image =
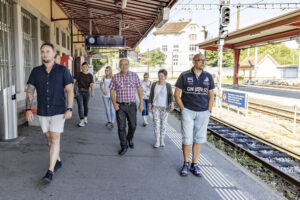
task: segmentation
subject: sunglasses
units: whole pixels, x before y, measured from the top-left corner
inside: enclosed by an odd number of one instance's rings
[[[194,61],[201,62],[199,61],[206,62],[206,59],[194,59]]]

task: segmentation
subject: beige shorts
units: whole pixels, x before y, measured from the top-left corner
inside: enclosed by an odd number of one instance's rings
[[[40,123],[43,133],[52,132],[58,133],[62,133],[64,131],[64,127],[65,119],[63,118],[64,114],[59,114],[61,115],[49,116],[50,117],[44,116],[38,116],[39,118]]]

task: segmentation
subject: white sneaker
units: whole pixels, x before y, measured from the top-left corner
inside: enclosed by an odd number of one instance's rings
[[[155,148],[158,148],[160,146],[160,142],[159,139],[156,139],[156,143],[152,146]]]
[[[79,124],[77,125],[80,127],[84,127],[85,125],[85,124],[84,120],[80,120]]]
[[[88,123],[87,117],[84,117],[84,123],[88,124],[86,123]]]
[[[147,116],[143,116],[143,126],[147,126],[149,124],[147,120]]]
[[[164,139],[165,138],[161,138],[160,142],[160,146],[163,147],[165,146]]]

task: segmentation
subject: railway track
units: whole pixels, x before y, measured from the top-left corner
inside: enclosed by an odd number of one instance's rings
[[[276,117],[286,120],[290,121],[294,121],[294,112],[292,111],[287,110],[270,106],[266,105],[259,104],[251,102],[247,103],[249,104],[248,108],[251,110],[262,113]],[[297,112],[296,122],[300,123],[300,118],[299,120],[300,113]]]
[[[233,146],[236,147],[247,154],[251,158],[259,162],[266,167],[271,170],[276,174],[295,186],[300,187],[300,155],[270,142],[263,139],[253,134],[221,120],[212,116],[208,126],[208,130],[213,134]]]
[[[271,142],[264,139],[254,134],[235,126],[215,117],[211,116],[210,121],[208,126],[208,130],[216,137],[220,138],[228,144],[237,148],[243,152],[256,161],[260,163],[267,168],[291,184],[299,188],[300,188],[300,155],[295,152],[291,151]],[[179,108],[175,108],[176,111],[180,112]]]

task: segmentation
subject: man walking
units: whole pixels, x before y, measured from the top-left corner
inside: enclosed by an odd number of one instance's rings
[[[193,61],[193,69],[181,73],[175,85],[175,100],[181,111],[181,121],[182,143],[182,147],[184,159],[184,164],[180,173],[183,176],[188,175],[189,169],[195,176],[202,176],[199,166],[197,165],[202,145],[202,144],[206,142],[207,132],[207,127],[214,100],[214,82],[211,74],[203,70],[205,66],[205,56],[200,53],[194,56]],[[193,154],[191,167],[189,165],[189,157],[191,149]]]
[[[119,63],[120,69],[122,71],[113,76],[109,87],[110,89],[110,95],[115,111],[116,109],[116,113],[118,128],[118,133],[120,141],[121,149],[119,152],[120,155],[124,155],[127,152],[128,146],[133,149],[134,145],[133,141],[132,141],[136,127],[137,122],[136,90],[138,91],[139,101],[139,111],[142,112],[143,110],[143,94],[139,78],[137,74],[128,70],[129,66],[129,59],[121,59]],[[128,121],[128,134],[126,134],[126,118]]]
[[[43,179],[44,183],[49,183],[52,181],[53,173],[63,165],[60,156],[60,134],[63,132],[65,119],[69,119],[72,117],[73,95],[73,79],[68,69],[65,67],[54,62],[54,58],[55,54],[54,47],[51,43],[44,43],[41,47],[41,56],[44,64],[33,69],[30,75],[27,83],[26,100],[26,117],[27,121],[32,122],[34,119],[31,109],[35,90],[37,91],[37,97],[38,111],[37,113],[43,133],[46,135],[49,147],[49,167],[47,172]],[[67,105],[66,107],[65,88],[67,91]]]

